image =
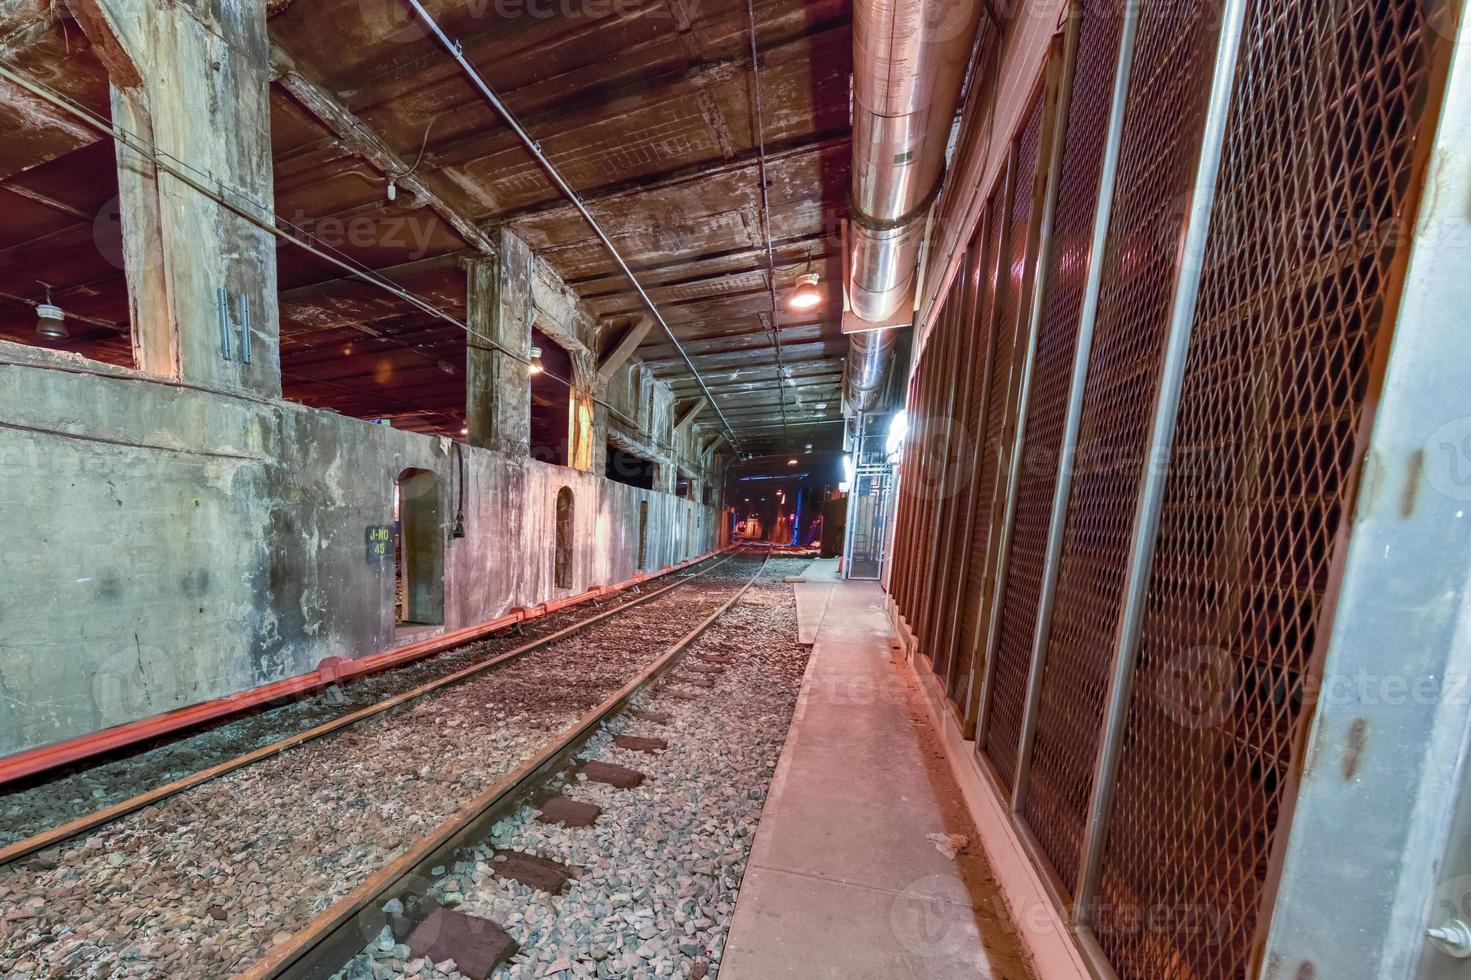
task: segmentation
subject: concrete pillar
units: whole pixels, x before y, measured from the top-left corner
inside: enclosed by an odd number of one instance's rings
[[[603,403],[606,399],[606,383],[602,380],[595,357],[590,350],[572,354],[574,388],[570,395],[569,444],[569,464],[574,468],[600,476],[605,475],[606,468],[607,409]]]
[[[69,5],[108,69],[114,90],[112,101],[115,123],[157,146],[161,161],[267,222],[275,208],[270,138],[269,47],[266,31],[266,0],[215,0],[208,4],[184,4],[154,0],[71,0]],[[118,154],[121,216],[136,349],[143,370],[197,385],[281,395],[275,237],[135,151],[121,147]],[[228,291],[230,356],[223,353],[218,298],[221,287]],[[244,359],[243,308],[249,303],[249,364]]]
[[[501,235],[501,256],[467,261],[467,323],[471,330],[467,347],[467,415],[470,444],[522,458],[529,456],[531,385],[525,364],[490,346],[492,342],[527,356],[530,347],[529,280],[531,253],[512,236]]]

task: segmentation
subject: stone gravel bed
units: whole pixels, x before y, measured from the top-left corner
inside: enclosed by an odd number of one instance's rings
[[[344,714],[391,697],[570,626],[600,611],[589,602],[524,623],[520,630],[512,629],[397,668],[348,681],[341,685],[355,704],[344,707],[329,704],[319,692],[191,732],[184,736],[130,750],[75,770],[46,774],[0,795],[0,848],[327,722]],[[716,558],[614,596],[603,604],[606,611],[707,568],[721,559]]]
[[[562,786],[567,796],[601,806],[603,814],[592,828],[568,829],[538,823],[529,807],[495,825],[491,839],[463,854],[429,890],[440,903],[499,923],[521,945],[521,952],[496,972],[497,980],[590,977],[715,977],[765,796],[790,726],[809,652],[797,643],[796,609],[791,586],[780,583],[804,562],[773,558],[762,580],[690,650],[737,658],[696,700],[678,700],[662,689],[640,696],[637,706],[673,715],[669,724],[660,725],[622,715],[608,723],[579,756],[634,768],[648,777],[640,788],[622,791],[575,776]],[[461,977],[452,962],[416,961],[386,926],[339,975],[340,980],[385,980],[396,977]],[[493,873],[496,848],[517,850],[560,861],[577,875],[561,896],[550,896]],[[654,756],[613,746],[616,734],[651,736],[668,741],[669,749]]]
[[[238,972],[384,864],[607,697],[724,601],[752,574],[760,558],[742,558],[665,597],[435,694],[187,791],[71,842],[0,870],[0,977],[220,977]]]

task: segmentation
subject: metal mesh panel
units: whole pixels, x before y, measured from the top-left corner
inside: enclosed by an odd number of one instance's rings
[[[1028,112],[1016,144],[1014,193],[1008,219],[1004,257],[1002,299],[997,329],[997,370],[993,373],[987,424],[986,459],[995,469],[981,485],[982,498],[990,507],[991,543],[987,555],[988,585],[983,596],[988,608],[998,584],[995,580],[1009,471],[1012,455],[1020,382],[1027,345],[1026,333],[1031,327],[1023,309],[1030,266],[1028,250],[1039,161],[1044,102],[1040,94]],[[984,746],[1004,784],[1010,785],[1014,774],[1030,657],[995,657],[990,711]]]
[[[1100,941],[1122,977],[1240,977],[1246,972],[1313,648],[1319,637],[1336,535],[1341,529],[1375,346],[1387,342],[1386,306],[1394,294],[1391,269],[1411,213],[1413,144],[1424,109],[1433,36],[1421,0],[1259,0],[1249,10],[1184,383],[1103,870],[1104,898],[1117,907],[1181,910],[1188,918],[1147,929],[1100,929]]]
[[[966,282],[968,260],[952,281],[944,303],[952,314],[950,327],[955,337],[950,356],[956,368],[952,399],[947,404],[946,411],[951,420],[951,433],[946,449],[949,468],[941,489],[944,520],[938,540],[935,559],[941,568],[939,606],[932,628],[933,638],[931,649],[935,673],[948,677],[951,637],[959,586],[958,577],[961,560],[960,550],[954,546],[954,535],[959,524],[964,489],[969,479],[969,440],[964,427],[966,401],[973,383],[970,372],[970,361],[975,345],[975,332],[968,321]]]
[[[1075,67],[1057,193],[1043,319],[1039,334],[1011,556],[998,642],[999,649],[1014,657],[1032,649],[1080,321],[1118,53],[1123,20],[1112,12],[1086,10],[1079,27]],[[1087,798],[1078,775],[1092,769],[1091,738],[1080,737],[1071,682],[1087,674],[1046,668],[1022,813],[1048,857],[1069,888],[1076,879],[1078,853]],[[1097,692],[1088,703],[1099,704]]]
[[[1077,839],[1090,796],[1140,481],[1141,463],[1147,448],[1175,276],[1176,244],[1196,166],[1216,27],[1206,1],[1169,0],[1141,9],[1101,283],[1052,618],[1045,659],[1037,748],[1039,804],[1049,808],[1036,825],[1046,836],[1048,856],[1070,884],[1077,867]]]
[[[953,450],[957,436],[952,421],[963,378],[961,355],[965,341],[961,328],[959,308],[961,304],[957,278],[944,298],[937,326],[941,333],[937,354],[943,358],[945,380],[944,389],[934,408],[937,434],[934,446],[937,457],[935,481],[929,490],[935,501],[936,525],[931,551],[926,560],[934,566],[933,600],[927,625],[925,649],[937,671],[943,671],[944,667],[937,640],[943,624],[949,617],[947,597],[950,587],[949,570],[945,553],[948,528],[953,520],[954,496],[950,491],[954,483],[959,455]]]
[[[964,699],[972,674],[976,642],[981,621],[981,603],[985,574],[985,556],[989,541],[989,523],[983,519],[979,501],[986,474],[985,442],[976,446],[978,463],[967,499],[966,531],[963,538],[967,552],[957,648],[948,683],[948,694],[957,703]],[[983,339],[981,356],[977,360],[980,370],[978,397],[974,399],[967,427],[972,439],[983,440],[987,417],[989,379],[994,370],[994,309],[999,282],[997,257],[1003,225],[1004,191],[998,184],[988,200],[984,225],[984,245],[981,269],[981,294],[978,298],[973,328]]]

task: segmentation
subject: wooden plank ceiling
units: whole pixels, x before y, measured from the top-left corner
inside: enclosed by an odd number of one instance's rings
[[[840,333],[841,226],[849,181],[850,5],[844,0],[765,0],[756,4],[778,309],[767,282],[748,18],[744,0],[525,0],[444,0],[434,6],[444,26],[585,199],[644,283],[710,386],[745,449],[757,454],[840,442],[840,382],[846,345]],[[281,75],[271,93],[277,214],[456,316],[465,315],[464,257],[476,255],[506,225],[552,264],[614,335],[642,311],[639,299],[580,217],[399,0],[271,0],[270,31]],[[36,344],[32,308],[45,282],[72,317],[72,337],[57,346],[121,364],[130,358],[112,148],[94,133],[9,91],[0,93],[0,125],[15,135],[0,144],[0,336]],[[283,379],[288,398],[425,432],[458,433],[463,421],[465,342],[461,331],[288,245],[279,249]],[[0,13],[0,56],[101,114],[108,112],[107,78],[80,30],[47,0],[17,0]],[[638,352],[687,401],[700,392],[666,337],[655,331]],[[786,294],[810,264],[827,290],[827,304],[803,315],[785,308]],[[412,167],[393,202],[388,201],[389,177]]]

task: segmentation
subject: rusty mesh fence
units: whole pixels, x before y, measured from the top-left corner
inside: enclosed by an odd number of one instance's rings
[[[972,434],[975,463],[972,484],[966,496],[967,509],[963,542],[966,551],[956,651],[947,680],[947,690],[952,700],[963,708],[974,665],[977,641],[982,623],[981,602],[985,576],[985,559],[990,530],[980,504],[988,472],[994,477],[994,466],[987,468],[985,433],[987,429],[989,392],[995,365],[995,320],[999,275],[998,252],[1003,229],[1004,193],[999,181],[988,200],[982,225],[983,246],[979,251],[979,293],[975,303],[976,314],[973,327],[983,338],[977,361],[977,395],[972,401],[966,429]]]
[[[997,332],[995,370],[992,375],[987,411],[985,458],[990,470],[981,483],[981,498],[991,530],[986,562],[988,583],[983,595],[987,616],[995,593],[1010,466],[1013,454],[1020,384],[1031,325],[1024,308],[1031,265],[1029,251],[1043,130],[1044,100],[1040,92],[1027,112],[1014,149],[1013,192],[1007,220]],[[1010,785],[1014,774],[1030,657],[1002,657],[999,650],[992,664],[993,677],[984,748],[1005,785]]]
[[[1122,19],[1111,11],[1085,7],[1079,20],[1074,75],[1064,131],[1043,311],[1038,340],[1012,546],[998,637],[998,653],[1013,658],[1030,655],[1035,640],[1038,609],[1084,297],[1122,26]],[[1093,705],[1096,726],[1102,676],[1065,661],[1046,668],[1023,804],[1024,817],[1064,883],[1070,888],[1076,879],[1083,820],[1087,807],[1085,774],[1095,765],[1089,747],[1095,740],[1084,737],[1074,716],[1079,704]],[[1081,698],[1074,687],[1081,682],[1092,682],[1096,689]]]
[[[937,339],[936,356],[940,358],[944,375],[944,391],[933,408],[936,431],[933,447],[937,460],[934,483],[929,489],[935,508],[935,531],[926,561],[932,565],[933,597],[925,630],[925,649],[938,670],[943,661],[938,641],[943,623],[949,618],[951,584],[945,558],[949,529],[953,522],[955,506],[954,488],[961,459],[956,450],[958,435],[954,420],[955,409],[965,378],[961,361],[965,340],[960,312],[961,298],[953,283],[946,295],[938,324],[941,334]]]
[[[1039,804],[1048,806],[1034,825],[1049,857],[1067,882],[1078,863],[1076,828],[1082,826],[1093,785],[1094,769],[1137,504],[1175,280],[1176,243],[1193,179],[1213,56],[1214,24],[1192,0],[1170,0],[1145,6],[1140,17],[1097,308],[1092,350],[1084,388],[1078,440],[1046,654],[1037,738],[1044,776],[1052,786],[1040,786]]]
[[[979,380],[983,370],[985,337],[976,324],[977,277],[980,249],[978,232],[968,247],[947,299],[956,307],[959,346],[955,359],[961,373],[955,400],[950,409],[954,427],[950,447],[954,469],[946,487],[949,505],[947,521],[942,537],[939,558],[945,569],[944,615],[938,622],[934,646],[936,673],[947,678],[954,660],[967,554],[963,535],[969,511],[975,464],[974,434],[969,427],[973,403],[980,388]]]
[[[1340,539],[1372,364],[1389,331],[1387,317],[1396,293],[1393,270],[1412,223],[1416,140],[1429,96],[1430,63],[1438,39],[1421,0],[1259,0],[1249,5],[1168,474],[1103,869],[1105,908],[1128,911],[1097,923],[1098,940],[1123,978],[1235,978],[1247,972],[1314,648],[1320,642],[1335,542]]]

